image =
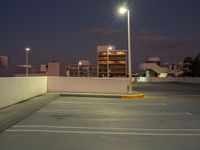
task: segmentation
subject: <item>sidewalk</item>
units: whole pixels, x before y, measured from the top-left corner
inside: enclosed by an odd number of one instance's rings
[[[59,98],[59,94],[46,93],[46,94],[29,99],[26,101],[21,102],[2,109],[0,109],[0,133],[11,126],[22,120],[34,112],[38,110],[46,105],[50,102],[56,99],[57,99],[58,96]]]

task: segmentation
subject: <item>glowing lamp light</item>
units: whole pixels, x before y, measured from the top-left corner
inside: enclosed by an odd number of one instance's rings
[[[120,15],[121,14],[125,14],[128,10],[127,8],[123,7],[122,6],[119,10]]]
[[[79,62],[78,66],[79,64],[79,66],[83,64],[80,62]]]
[[[112,50],[112,47],[110,46],[109,45],[108,50]]]
[[[28,48],[25,48],[26,51],[30,51],[32,49]]]

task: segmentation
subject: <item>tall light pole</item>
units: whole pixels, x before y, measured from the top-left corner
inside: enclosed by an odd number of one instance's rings
[[[132,74],[131,59],[131,37],[130,22],[130,13],[129,9],[125,8],[126,7],[121,7],[119,10],[120,14],[124,14],[127,13],[127,19],[128,23],[127,21],[128,27],[128,73],[129,71],[128,75],[129,73],[128,88],[128,93],[132,93]]]
[[[109,51],[113,49],[112,48],[110,45],[107,49],[107,76],[109,79],[109,69],[110,71],[109,66]]]
[[[26,49],[25,47],[26,55],[26,77],[28,77],[28,69],[29,65],[28,60],[28,54],[31,49],[27,47]]]
[[[88,60],[87,71],[88,77],[90,77],[90,62]]]
[[[78,66],[78,77],[80,77],[80,67],[82,64],[83,63],[79,61]]]

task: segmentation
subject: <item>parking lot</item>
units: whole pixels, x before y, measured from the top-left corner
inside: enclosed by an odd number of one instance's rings
[[[142,92],[145,94],[145,98],[141,99],[135,99],[131,100],[114,98],[71,97],[60,97],[55,100],[17,124],[0,134],[0,150],[11,150],[15,149],[26,150],[56,150],[64,150],[68,149],[73,150],[155,150],[197,150],[200,146],[200,85],[194,84],[166,83],[168,84],[140,84],[134,85],[134,90]]]

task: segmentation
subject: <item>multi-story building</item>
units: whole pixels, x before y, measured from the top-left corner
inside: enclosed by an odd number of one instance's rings
[[[177,76],[177,77],[182,75],[183,73],[183,64],[182,62],[174,64],[164,63],[161,62],[159,57],[149,57],[147,61],[145,62],[147,63],[143,63],[139,65],[140,68],[145,71],[145,75],[148,77],[162,77],[173,76]]]
[[[178,62],[180,63],[172,63],[174,64],[165,63],[162,65],[168,68],[168,76],[173,76],[177,77],[182,75],[184,71],[183,70],[183,62]]]
[[[97,77],[97,65],[89,64],[89,61],[87,60],[79,60],[79,63],[78,64],[74,64],[68,65],[66,73],[66,76],[73,77]]]
[[[0,68],[7,68],[8,66],[8,56],[0,56]]]
[[[127,75],[127,50],[116,50],[116,47],[113,45],[107,46],[97,46],[97,51],[98,69],[98,76],[101,77],[126,77]]]
[[[29,76],[60,76],[60,69],[61,71],[60,63],[55,61],[51,61],[53,62],[48,62],[48,64],[41,64],[40,66],[40,70],[38,71],[31,71],[29,74]],[[15,76],[26,76],[26,74],[22,73],[20,74],[15,74]],[[24,67],[25,67],[25,65],[19,65],[17,66]]]
[[[47,66],[46,65],[47,69],[46,75],[49,76],[60,76],[60,69],[61,71],[60,67],[60,63],[55,61],[51,61],[53,62],[49,62]]]
[[[48,65],[44,64],[41,64],[40,67],[40,72],[46,73],[48,69]]]
[[[0,56],[0,77],[6,77],[11,75],[10,72],[9,68],[8,67],[8,56]]]

